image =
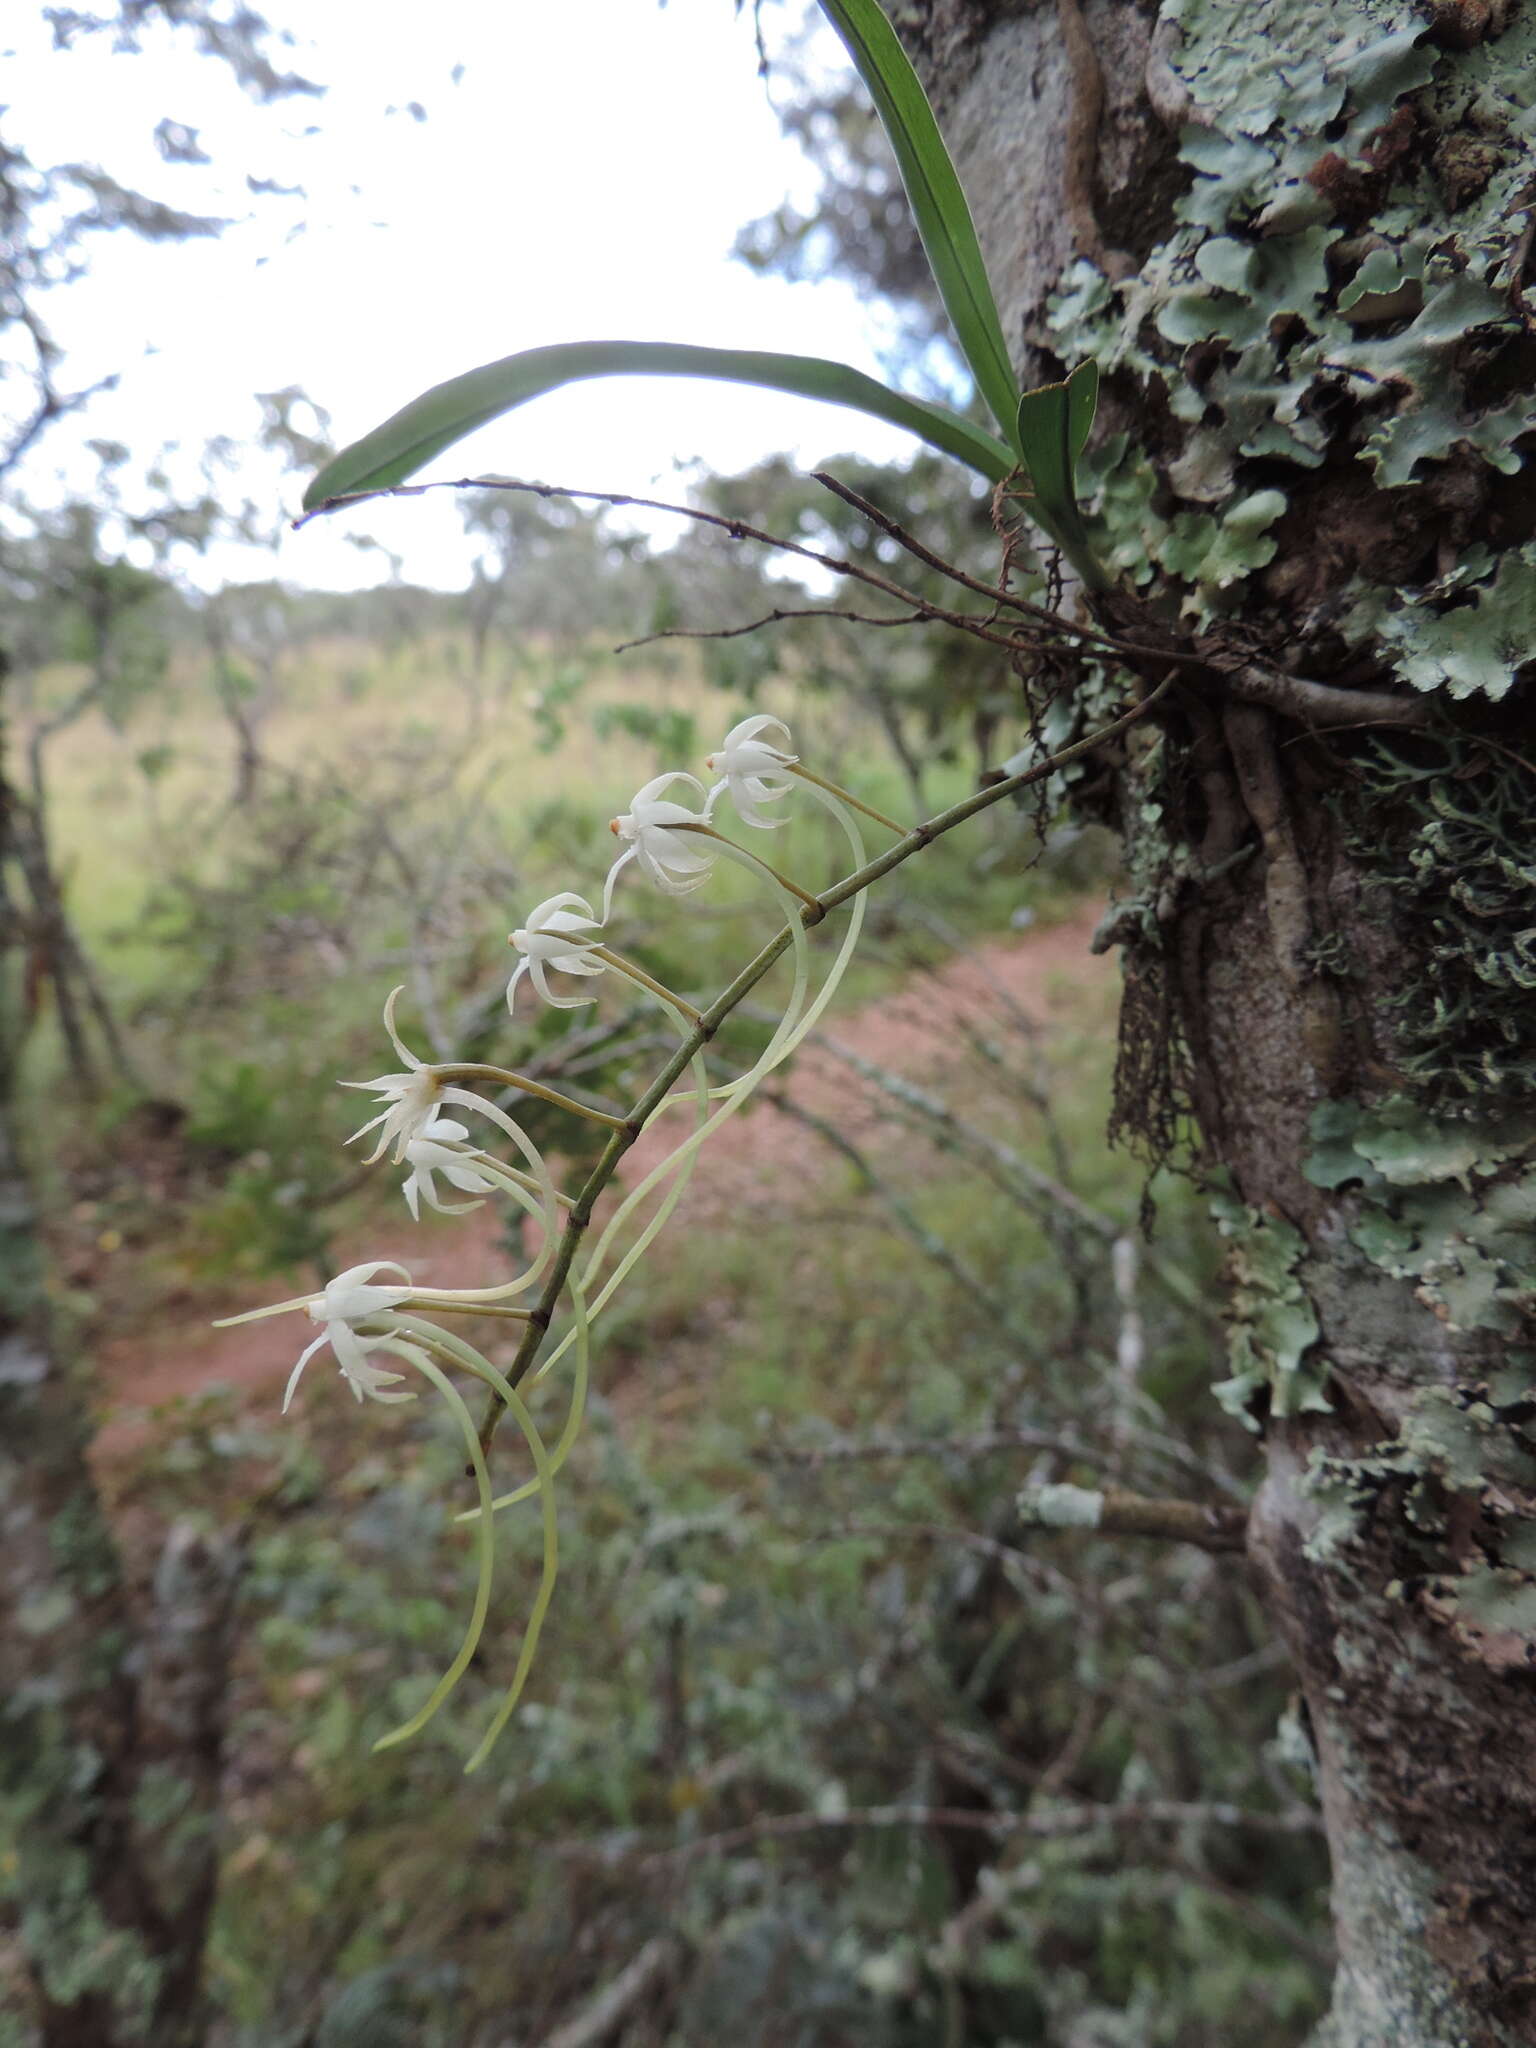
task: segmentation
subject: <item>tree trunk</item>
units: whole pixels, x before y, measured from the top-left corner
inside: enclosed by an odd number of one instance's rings
[[[88,1458],[88,1390],[62,1357],[50,1327],[35,1217],[13,1140],[14,1071],[0,1072],[0,1807],[16,1857],[22,1940],[32,1976],[43,2048],[197,2048],[205,2033],[201,1959],[216,1877],[218,1785],[237,1552],[234,1544],[174,1528],[161,1555],[151,1595],[137,1615]],[[12,1010],[17,992],[16,932],[0,928],[0,1013]],[[0,780],[0,865],[16,854]],[[0,1049],[13,1056],[20,1035],[0,1027]]]
[[[1251,689],[1183,672],[1160,730],[1077,796],[1122,823],[1130,878],[1117,1122],[1167,1157],[1195,1125],[1232,1253],[1233,1375],[1219,1395],[1261,1434],[1266,1471],[1248,1542],[1305,1693],[1332,1856],[1340,1967],[1324,2039],[1338,2048],[1478,2048],[1536,2040],[1536,1456],[1531,1309],[1536,1302],[1536,863],[1532,856],[1536,481],[1518,454],[1536,350],[1530,137],[1536,125],[1536,8],[1487,0],[1174,0],[912,0],[892,10],[925,77],[972,202],[1006,326],[1030,382],[1092,355],[1106,380],[1085,489],[1118,584],[1107,611],[1255,658]],[[1125,677],[1081,681],[1084,719]]]

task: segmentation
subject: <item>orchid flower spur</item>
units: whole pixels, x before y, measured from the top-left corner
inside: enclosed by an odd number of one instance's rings
[[[784,771],[795,767],[799,758],[789,750],[792,736],[784,722],[767,714],[754,714],[736,724],[728,733],[720,750],[706,758],[706,766],[722,778],[710,792],[709,807],[722,791],[728,790],[738,816],[746,824],[764,829],[777,829],[786,820],[760,815],[759,805],[784,798],[794,786],[794,778]]]
[[[424,1200],[429,1208],[443,1215],[465,1214],[482,1205],[478,1199],[461,1203],[448,1203],[439,1198],[435,1177],[440,1171],[451,1186],[478,1197],[495,1190],[499,1183],[480,1164],[484,1156],[465,1148],[469,1135],[467,1127],[452,1119],[436,1116],[405,1144],[405,1159],[411,1170],[401,1188],[413,1219],[420,1220],[420,1202]]]
[[[710,800],[700,780],[685,771],[671,771],[649,781],[633,798],[630,811],[612,820],[609,828],[626,846],[610,870],[604,891],[603,922],[608,920],[616,877],[631,860],[637,861],[642,871],[664,894],[686,895],[707,881],[716,856],[695,831],[678,832],[677,826],[706,827],[710,824]],[[679,781],[690,785],[704,801],[703,811],[697,814],[661,793]]]
[[[387,1107],[351,1135],[346,1142],[351,1143],[377,1129],[380,1135],[365,1164],[375,1164],[393,1144],[395,1163],[403,1163],[408,1142],[436,1115],[441,1086],[433,1068],[420,1060],[402,1043],[394,1022],[395,1007],[404,985],[395,988],[386,1000],[383,1013],[385,1029],[406,1071],[382,1075],[363,1082],[343,1081],[340,1086],[372,1091]]]
[[[555,1007],[575,1008],[596,999],[590,995],[561,996],[552,991],[545,976],[547,968],[578,976],[594,976],[604,972],[604,963],[590,957],[600,938],[580,936],[583,932],[600,933],[602,927],[585,899],[567,890],[546,900],[529,913],[526,926],[511,933],[510,942],[522,954],[505,991],[509,1012],[513,1011],[515,990],[524,973],[528,974],[538,995]]]

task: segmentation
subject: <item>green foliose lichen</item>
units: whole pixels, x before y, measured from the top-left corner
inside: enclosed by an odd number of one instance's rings
[[[1404,1549],[1393,1592],[1451,1628],[1466,1651],[1497,1669],[1529,1667],[1536,1647],[1536,1354],[1511,1346],[1483,1382],[1419,1386],[1400,1415],[1395,1436],[1355,1456],[1313,1454],[1306,1485],[1318,1514],[1306,1548],[1313,1561],[1345,1570],[1383,1495],[1401,1496],[1401,1513],[1392,1520]],[[1403,1096],[1373,1106],[1328,1101],[1314,1113],[1307,1178],[1352,1203],[1349,1242],[1370,1263],[1405,1284],[1451,1333],[1490,1331],[1506,1339],[1536,1332],[1536,1116],[1473,1120],[1439,1118]]]
[[[1180,512],[1173,521],[1161,553],[1162,562],[1174,575],[1202,590],[1223,590],[1274,558],[1278,544],[1268,531],[1287,508],[1283,493],[1267,488],[1237,499],[1220,514]]]
[[[1500,1567],[1484,1567],[1459,1579],[1455,1603],[1461,1620],[1491,1634],[1511,1634],[1536,1641],[1536,1575]]]
[[[1269,1413],[1281,1419],[1308,1410],[1327,1412],[1323,1373],[1307,1358],[1320,1333],[1316,1314],[1297,1274],[1307,1247],[1299,1232],[1281,1218],[1261,1214],[1223,1192],[1213,1198],[1212,1211],[1229,1246],[1229,1360],[1233,1376],[1213,1389],[1221,1405],[1256,1430],[1255,1404],[1266,1400]]]
[[[1442,1120],[1403,1096],[1371,1108],[1339,1101],[1320,1104],[1311,1121],[1314,1149],[1305,1164],[1306,1175],[1317,1187],[1351,1191],[1358,1205],[1349,1240],[1366,1259],[1394,1277],[1412,1283],[1416,1298],[1452,1331],[1492,1330],[1511,1337],[1530,1330],[1536,1301],[1536,1118],[1512,1116],[1498,1120]]]
[[[1405,603],[1379,620],[1378,637],[1392,649],[1393,666],[1404,679],[1422,691],[1442,691],[1454,699],[1479,693],[1497,700],[1509,691],[1517,668],[1536,657],[1536,542],[1502,556],[1490,580],[1446,579],[1438,584],[1404,593]]]
[[[1113,282],[1079,261],[1049,306],[1058,352],[1160,385],[1169,411],[1190,430],[1160,489],[1145,455],[1126,436],[1100,450],[1084,481],[1107,561],[1140,584],[1160,575],[1185,585],[1184,609],[1200,618],[1233,605],[1244,579],[1268,563],[1265,534],[1209,546],[1255,494],[1254,462],[1269,492],[1277,459],[1305,472],[1351,446],[1382,488],[1406,488],[1455,455],[1513,476],[1532,421],[1524,379],[1489,374],[1489,364],[1522,333],[1508,294],[1508,266],[1523,227],[1531,149],[1536,140],[1536,9],[1518,9],[1497,35],[1464,52],[1435,47],[1413,0],[1262,0],[1235,12],[1225,0],[1165,0],[1160,21],[1178,25],[1171,65],[1192,96],[1180,152],[1193,177],[1170,235],[1129,279]],[[1493,583],[1459,591],[1450,612],[1432,587],[1400,597],[1393,583],[1360,586],[1379,655],[1417,689],[1502,696],[1531,652],[1536,562],[1512,555]]]
[[[1378,1499],[1389,1490],[1402,1495],[1402,1512],[1393,1525],[1417,1548],[1422,1566],[1444,1571],[1448,1538],[1454,1523],[1461,1579],[1492,1569],[1507,1575],[1508,1583],[1536,1567],[1530,1544],[1529,1508],[1536,1499],[1536,1443],[1528,1433],[1532,1415],[1533,1357],[1523,1352],[1514,1355],[1522,1386],[1500,1390],[1488,1384],[1425,1387],[1414,1393],[1393,1437],[1349,1458],[1313,1449],[1305,1489],[1320,1513],[1305,1547],[1313,1561],[1338,1563],[1368,1527]],[[1468,1516],[1455,1512],[1458,1501],[1477,1506],[1481,1516],[1474,1541]]]
[[[1304,1549],[1310,1561],[1347,1576],[1378,1526],[1391,1529],[1399,1575],[1387,1587],[1389,1598],[1410,1605],[1450,1631],[1462,1652],[1497,1671],[1529,1671],[1536,1662],[1536,1441],[1530,1428],[1536,1416],[1536,1356],[1519,1350],[1490,1382],[1476,1385],[1422,1387],[1412,1397],[1395,1437],[1351,1458],[1314,1450],[1304,1484],[1317,1515]],[[1376,1511],[1385,1498],[1397,1504],[1379,1526]]]
[[[1422,738],[1406,744],[1381,740],[1357,760],[1355,778],[1334,809],[1351,857],[1381,896],[1381,910],[1417,962],[1412,981],[1383,993],[1379,1018],[1395,1066],[1414,1095],[1443,1115],[1501,1114],[1536,1101],[1536,851],[1530,834],[1532,771],[1517,755],[1499,747]]]

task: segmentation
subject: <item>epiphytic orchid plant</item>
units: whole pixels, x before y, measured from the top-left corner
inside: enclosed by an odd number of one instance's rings
[[[527,1680],[559,1568],[556,1482],[582,1428],[594,1325],[676,1208],[702,1145],[798,1047],[829,1005],[858,942],[867,887],[947,831],[1115,738],[1163,696],[1167,680],[1102,729],[909,829],[823,778],[799,758],[788,726],[765,712],[744,718],[706,761],[713,785],[680,768],[648,782],[610,826],[620,844],[600,900],[563,889],[531,910],[509,939],[518,956],[506,993],[514,1021],[520,991],[563,1008],[598,1000],[603,980],[615,974],[655,998],[678,1036],[675,1049],[623,1117],[604,1113],[510,1069],[479,1063],[424,1063],[397,1034],[393,992],[383,1018],[402,1069],[361,1083],[379,1110],[354,1137],[377,1132],[372,1158],[408,1168],[402,1191],[414,1218],[422,1205],[451,1216],[503,1197],[525,1221],[535,1246],[522,1270],[500,1283],[463,1291],[416,1287],[407,1270],[380,1260],[353,1267],[321,1290],[231,1320],[300,1311],[321,1328],[294,1365],[288,1400],[309,1360],[328,1347],[357,1401],[405,1402],[423,1381],[444,1399],[466,1446],[477,1501],[458,1518],[473,1525],[479,1567],[469,1620],[459,1650],[419,1710],[375,1746],[388,1747],[417,1733],[450,1695],[477,1651],[489,1610],[498,1515],[527,1503],[542,1517],[543,1562],[509,1687],[466,1768],[478,1767],[513,1713]],[[966,200],[919,82],[877,0],[821,0],[870,90],[891,140],[954,333],[1000,434],[822,358],[621,341],[554,344],[490,363],[428,391],[327,464],[305,494],[307,513],[400,486],[425,463],[475,428],[569,381],[633,372],[732,379],[845,404],[905,427],[998,484],[1018,483],[1028,512],[1092,591],[1107,585],[1076,501],[1075,469],[1094,415],[1097,371],[1085,363],[1059,384],[1019,394]],[[618,880],[630,874],[678,898],[707,888],[720,859],[744,867],[768,892],[778,923],[759,951],[705,1007],[661,985],[605,942]],[[744,828],[773,832],[797,791],[829,811],[848,846],[849,869],[829,886],[811,890],[720,829],[716,807],[727,800]],[[579,1190],[560,1191],[540,1150],[486,1086],[505,1098],[526,1092],[607,1128],[607,1144]],[[747,1071],[713,1084],[704,1057],[721,1024],[790,955],[790,987],[769,1042]],[[692,1128],[597,1217],[625,1156],[642,1134],[688,1110]],[[496,1494],[488,1461],[499,1425],[510,1414],[531,1467],[511,1490]],[[1075,652],[1109,638],[951,570],[969,588],[1056,632],[1073,631]],[[514,1354],[499,1366],[449,1324],[465,1317],[517,1334]],[[558,1368],[565,1367],[564,1417],[552,1443],[534,1412]],[[478,1142],[449,1109],[482,1117],[517,1153],[515,1165]],[[1013,646],[992,624],[929,606],[924,614]],[[836,915],[843,927],[829,954],[812,948],[810,932]],[[477,1426],[460,1388],[477,1380],[487,1403]],[[871,857],[860,818],[879,825],[887,843]],[[713,520],[737,535],[772,540],[737,521]],[[883,523],[883,516],[830,479],[822,480]],[[869,573],[864,579],[905,600],[899,587]]]

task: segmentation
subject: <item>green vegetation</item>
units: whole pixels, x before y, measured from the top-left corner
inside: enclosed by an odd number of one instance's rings
[[[462,1625],[473,1559],[444,1507],[463,1502],[462,1450],[429,1408],[361,1411],[322,1369],[283,1422],[276,1401],[296,1339],[275,1324],[258,1381],[220,1389],[204,1324],[245,1284],[267,1298],[408,1235],[392,1173],[352,1174],[338,1142],[359,1118],[332,1083],[391,1065],[377,1020],[383,993],[407,982],[408,1042],[445,1028],[464,1056],[572,1061],[593,1013],[505,1015],[503,930],[548,888],[597,879],[610,849],[601,821],[686,738],[702,753],[740,709],[688,659],[628,670],[583,644],[492,643],[476,688],[466,641],[426,616],[419,634],[295,636],[277,666],[256,793],[234,806],[220,764],[230,738],[187,639],[172,653],[165,692],[120,726],[88,716],[55,741],[50,777],[84,935],[126,1017],[157,1125],[131,1093],[56,1098],[37,1137],[57,1149],[56,1259],[81,1275],[81,1334],[110,1348],[105,1471],[122,1527],[182,1514],[247,1533],[211,1989],[228,2044],[538,2041],[639,1957],[656,1965],[625,2042],[714,2043],[727,2022],[803,2044],[1067,2040],[1294,2043],[1322,2004],[1321,1851],[1278,1724],[1282,1683],[1237,1556],[1022,1531],[1019,1486],[1104,1483],[1241,1500],[1249,1440],[1208,1402],[1223,1346],[1206,1307],[1220,1250],[1191,1195],[1165,1188],[1159,1234],[1129,1281],[1136,1187],[1104,1148],[1112,995],[1061,970],[1010,978],[1096,877],[1100,854],[1069,834],[1040,846],[1031,813],[992,814],[911,865],[873,905],[873,937],[828,1029],[879,1081],[820,1050],[735,1135],[602,1326],[592,1416],[562,1483],[562,1579],[526,1705],[480,1776],[460,1772],[504,1687],[537,1557],[537,1523],[506,1525],[498,1605],[473,1669],[423,1740],[375,1757],[370,1743],[418,1706]],[[619,891],[647,968],[707,991],[764,935],[762,900],[723,873],[702,912]],[[794,645],[767,691],[809,754],[897,814],[913,799],[879,720],[823,695]],[[606,1000],[581,1086],[601,1100],[655,1053],[637,1018]],[[837,872],[825,832],[809,817],[775,835],[774,858],[799,875]],[[834,1151],[818,1121],[828,1091],[866,1102]],[[958,758],[925,769],[930,800],[963,794],[974,772]],[[749,1015],[721,1050],[722,1070],[751,1058],[767,1025]],[[183,1360],[144,1435],[139,1380]],[[436,1251],[473,1226],[431,1221],[409,1239]],[[39,711],[71,688],[56,668],[31,679]],[[523,1477],[511,1444],[498,1444],[498,1483]],[[961,964],[966,943],[989,947],[979,982]]]

